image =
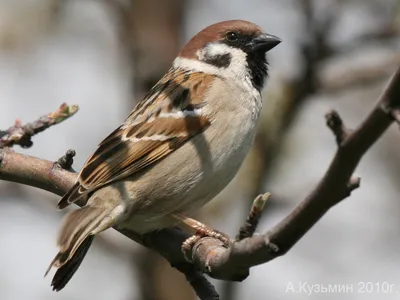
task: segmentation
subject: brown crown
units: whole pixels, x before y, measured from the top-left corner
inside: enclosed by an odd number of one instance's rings
[[[230,20],[213,24],[207,27],[195,35],[183,48],[179,54],[180,57],[191,58],[196,58],[196,51],[203,48],[207,43],[222,40],[227,32],[231,31],[235,31],[240,32],[245,35],[256,35],[262,33],[263,31],[259,26],[251,22],[246,21],[242,20]]]

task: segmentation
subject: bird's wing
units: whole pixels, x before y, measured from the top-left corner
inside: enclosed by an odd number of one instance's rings
[[[101,142],[97,149],[84,165],[74,186],[59,202],[58,208],[62,209],[84,196],[112,182],[118,181],[139,171],[162,159],[180,147],[193,137],[205,131],[207,127],[211,125],[212,120],[204,114],[204,108],[207,104],[205,95],[216,76],[202,73],[191,73],[187,71],[169,72],[152,88],[144,99],[138,103],[124,123]]]

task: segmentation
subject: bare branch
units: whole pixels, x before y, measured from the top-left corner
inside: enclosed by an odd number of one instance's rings
[[[188,264],[183,264],[175,267],[176,269],[185,274],[186,279],[193,288],[195,290],[196,294],[200,299],[205,300],[219,300],[220,298],[213,285],[204,277],[203,273],[196,269],[194,265]]]
[[[75,182],[76,178],[76,174],[67,171],[59,167],[54,163],[49,161],[40,159],[30,156],[17,153],[10,149],[4,148],[6,149],[0,149],[0,180],[15,182],[39,188],[61,196],[65,194],[65,193]]]
[[[351,178],[352,174],[364,154],[388,128],[393,122],[392,112],[400,107],[400,68],[398,68],[389,85],[381,97],[377,105],[360,126],[343,140],[326,173],[315,189],[283,220],[270,231],[262,235],[243,240],[234,244],[228,249],[223,248],[219,241],[202,239],[195,245],[193,250],[197,265],[212,276],[216,278],[228,280],[242,280],[247,277],[249,267],[267,262],[288,252],[306,232],[332,207],[348,196],[353,189],[359,186],[359,178]]]
[[[359,178],[352,177],[353,172],[364,154],[370,148],[395,120],[392,113],[400,108],[400,67],[392,78],[390,84],[382,95],[377,105],[357,129],[346,135],[341,135],[341,143],[326,173],[314,190],[285,218],[271,230],[261,235],[256,235],[233,243],[229,248],[225,248],[221,241],[207,237],[200,239],[193,248],[193,257],[197,268],[215,278],[234,281],[244,280],[249,275],[249,269],[253,266],[265,263],[284,254],[291,249],[304,234],[332,207],[348,196],[350,192],[359,186]],[[52,162],[16,153],[10,150],[4,149],[0,151],[0,179],[17,182],[41,188],[60,195],[67,191],[72,185],[76,178],[76,174],[58,167]],[[121,233],[147,247],[156,251],[166,258],[176,268],[182,270],[186,268],[191,269],[190,264],[186,262],[180,250],[182,242],[188,238],[187,234],[175,228],[171,228],[140,236],[136,233],[118,229]],[[204,284],[201,284],[199,295],[204,292]],[[194,274],[184,273],[189,277]]]
[[[15,182],[39,188],[61,196],[63,195],[72,187],[76,180],[77,174],[63,168],[56,163],[17,153],[10,149],[0,149],[0,180]],[[193,265],[187,262],[183,256],[181,250],[181,245],[190,236],[178,229],[171,228],[141,236],[133,232],[122,229],[116,229],[120,233],[137,242],[159,253],[169,261],[171,265],[182,272],[189,272],[184,274],[198,296],[207,294],[207,298],[199,298],[203,300],[219,299],[213,286],[207,280],[201,272],[193,273]],[[75,204],[82,206],[82,202],[79,201]]]
[[[38,133],[43,131],[51,126],[55,125],[67,119],[73,115],[78,111],[79,107],[75,105],[68,105],[63,103],[56,111],[48,114],[31,123],[25,124],[27,125],[22,125],[20,120],[16,120],[14,125],[7,130],[1,132],[0,141],[0,148],[8,147],[12,147],[14,145],[19,145],[24,148],[29,148],[34,144],[31,140],[32,136]]]

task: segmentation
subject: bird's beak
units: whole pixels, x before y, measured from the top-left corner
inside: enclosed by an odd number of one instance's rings
[[[268,34],[262,34],[252,39],[251,44],[251,49],[256,52],[259,51],[267,52],[269,51],[280,43],[281,43],[282,40],[276,36]]]

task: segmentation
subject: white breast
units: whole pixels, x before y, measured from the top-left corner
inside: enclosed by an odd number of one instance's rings
[[[212,106],[212,109],[218,109],[218,116],[214,121],[211,127],[205,132],[204,137],[207,142],[211,155],[210,160],[210,168],[212,168],[212,173],[206,174],[200,174],[207,180],[199,181],[198,189],[200,201],[196,202],[195,207],[191,207],[192,210],[202,206],[225,188],[228,183],[234,178],[246,156],[253,142],[256,131],[257,122],[261,108],[261,98],[259,93],[254,99],[242,86],[234,85],[226,89],[227,82],[221,80],[219,83],[214,84],[213,88],[210,92],[209,97],[216,97],[217,105]],[[229,91],[221,93],[221,87]],[[207,105],[207,109],[211,108]]]

